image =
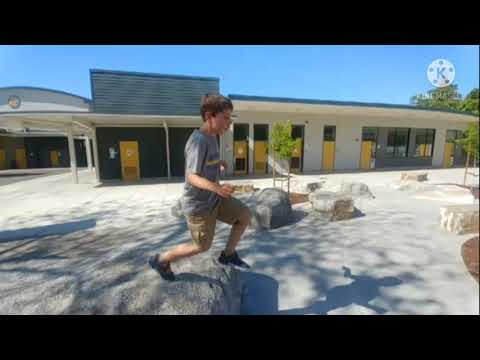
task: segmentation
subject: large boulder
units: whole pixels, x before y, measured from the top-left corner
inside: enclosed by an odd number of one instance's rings
[[[340,190],[343,194],[348,195],[355,198],[359,198],[374,199],[375,197],[371,192],[369,188],[366,184],[358,182],[344,182],[341,186],[341,190]]]
[[[254,197],[253,202],[250,207],[252,214],[252,227],[258,230],[263,229],[274,229],[287,224],[291,221],[292,213],[292,206],[287,192],[276,188],[266,188],[260,192]]]
[[[317,191],[309,195],[309,200],[311,203],[314,210],[328,215],[331,222],[332,221],[336,221],[350,219],[354,217],[355,213],[354,200],[349,196],[345,194],[332,192]]]
[[[103,286],[99,288],[85,288],[78,292],[72,304],[64,313],[69,314],[101,314],[170,315],[240,315],[243,284],[238,270],[231,266],[223,266],[216,260],[218,253],[213,257],[209,253],[200,255],[176,263],[171,266],[176,274],[176,281],[172,282],[165,281],[153,270],[148,268],[136,276],[132,276],[131,281],[126,281],[116,286]]]

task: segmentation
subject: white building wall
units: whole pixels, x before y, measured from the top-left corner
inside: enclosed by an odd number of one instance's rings
[[[304,172],[310,172],[321,171],[322,167],[323,147],[323,130],[325,125],[336,126],[336,138],[335,169],[343,170],[358,169],[360,162],[362,127],[399,127],[422,128],[431,128],[436,129],[433,159],[433,166],[442,166],[446,132],[447,129],[464,130],[468,127],[468,122],[451,121],[432,119],[423,119],[418,116],[404,119],[390,118],[383,116],[374,116],[335,114],[324,115],[318,114],[271,112],[236,111],[238,117],[234,122],[249,124],[251,138],[249,142],[250,152],[250,160],[249,165],[250,175],[253,171],[253,124],[269,124],[269,136],[271,136],[272,125],[276,122],[284,122],[291,119],[293,125],[305,125],[304,162]],[[229,166],[228,174],[232,176],[234,167],[233,160],[233,124],[231,128],[224,136],[225,158]],[[269,167],[270,173],[273,162],[269,153]]]
[[[362,127],[349,121],[338,121],[336,129],[335,158],[335,169],[342,170],[359,168],[360,160],[361,147]]]

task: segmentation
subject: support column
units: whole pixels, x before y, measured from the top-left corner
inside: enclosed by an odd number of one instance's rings
[[[74,142],[73,131],[72,127],[71,126],[66,129],[68,140],[68,144],[70,159],[70,166],[72,174],[73,182],[74,184],[78,184],[78,181],[77,164],[75,146]]]
[[[100,165],[98,153],[97,136],[96,129],[94,126],[93,133],[92,141],[93,143],[93,151],[95,166],[95,170],[97,181],[99,184],[100,182]]]
[[[92,171],[92,155],[91,151],[90,140],[88,136],[85,136],[84,141],[85,139],[86,154],[87,158],[87,162],[88,170],[91,171]]]
[[[255,123],[252,122],[248,123],[249,127],[249,137],[248,141],[249,151],[249,162],[248,167],[249,171],[248,172],[250,176],[254,174],[254,124]]]
[[[167,163],[167,170],[168,178],[170,181],[171,177],[170,160],[169,141],[169,135],[168,126],[166,122],[164,120],[163,124],[165,129],[166,137],[166,145]]]

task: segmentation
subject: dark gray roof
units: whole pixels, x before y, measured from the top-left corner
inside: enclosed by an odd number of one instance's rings
[[[92,69],[90,73],[94,113],[153,115],[183,115],[187,116],[200,115],[200,106],[202,98],[206,93],[219,93],[219,78],[213,78],[173,75],[169,75]]]
[[[398,109],[419,110],[439,112],[460,114],[477,118],[475,115],[455,110],[443,109],[438,109],[419,107],[411,105],[394,104],[374,103],[357,102],[349,101],[340,101],[324,100],[278,97],[252,96],[248,95],[233,94],[229,95],[230,100],[247,101],[270,102],[287,103],[310,104],[326,105],[345,106],[370,107],[383,108]]]
[[[135,76],[154,77],[166,78],[177,79],[182,79],[205,80],[209,80],[218,81],[221,80],[217,77],[190,76],[184,75],[174,75],[170,74],[150,73],[140,72],[124,71],[116,70],[94,69],[90,69],[90,73],[114,74],[119,75],[131,75]]]

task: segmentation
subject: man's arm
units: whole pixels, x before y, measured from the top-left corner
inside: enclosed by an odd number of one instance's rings
[[[222,197],[229,198],[235,189],[232,185],[228,184],[221,185],[217,183],[209,181],[209,180],[202,177],[196,174],[188,174],[187,177],[188,182],[192,185],[200,189],[210,191],[216,193]]]

